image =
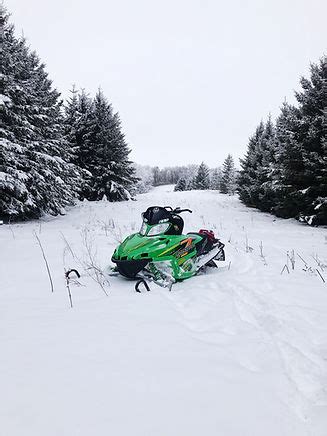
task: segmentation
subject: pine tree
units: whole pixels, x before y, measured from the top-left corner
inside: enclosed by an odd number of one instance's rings
[[[228,155],[223,164],[222,175],[220,187],[220,192],[226,194],[232,195],[235,193],[236,187],[236,172],[233,158],[231,154],[228,154]]]
[[[238,190],[241,200],[247,205],[251,207],[256,207],[263,211],[270,211],[274,205],[274,201],[275,189],[273,185],[273,179],[276,166],[276,151],[275,128],[269,115],[267,123],[260,122],[254,134],[249,140],[247,153],[244,159],[240,159],[241,169],[238,179]]]
[[[88,163],[92,159],[94,152],[90,138],[94,127],[93,106],[93,102],[83,88],[79,93],[74,86],[71,91],[72,97],[65,103],[65,117],[64,128],[66,140],[68,141],[74,162],[78,167],[82,169],[82,180],[81,199],[89,197],[91,188],[90,186],[92,175],[88,170]]]
[[[296,216],[301,208],[304,200],[303,193],[304,186],[303,181],[304,165],[302,148],[298,141],[297,133],[300,129],[300,113],[297,107],[284,103],[281,109],[281,113],[278,118],[276,124],[276,145],[277,149],[276,156],[276,168],[274,176],[275,204],[272,210],[277,216],[287,218]]]
[[[257,151],[257,159],[258,165],[257,167],[255,184],[252,188],[252,198],[254,199],[256,207],[263,211],[271,212],[271,211],[275,201],[275,194],[273,184],[273,180],[276,163],[276,150],[275,129],[270,116],[269,116],[259,141]]]
[[[221,186],[222,172],[220,168],[217,168],[213,170],[210,180],[210,189],[215,190],[219,190],[220,192]]]
[[[278,151],[277,168],[278,182],[277,180],[278,194],[274,211],[278,216],[287,217],[297,217],[311,224],[327,224],[327,157],[326,134],[324,130],[324,123],[325,117],[324,110],[327,104],[327,93],[326,88],[327,74],[326,57],[317,65],[311,65],[311,76],[310,80],[303,78],[301,80],[302,91],[295,94],[299,104],[299,108],[284,104],[281,114],[277,121],[277,130],[276,134]]]
[[[130,151],[126,143],[124,135],[121,130],[121,122],[118,113],[113,113],[112,106],[108,103],[100,89],[94,100],[90,117],[90,132],[86,135],[86,140],[81,147],[79,152],[81,157],[81,166],[91,173],[91,177],[89,191],[86,195],[89,200],[97,200],[101,199],[105,196],[109,201],[117,201],[131,198],[128,191],[138,179],[134,176],[135,170],[128,158]]]
[[[261,123],[254,134],[250,139],[246,156],[241,161],[241,170],[239,178],[239,192],[241,200],[249,206],[253,206],[265,211],[270,211],[281,217],[296,217],[313,225],[327,224],[327,143],[326,139],[327,75],[327,63],[326,56],[319,63],[311,65],[311,75],[310,79],[301,78],[302,91],[296,93],[298,107],[284,103],[275,128],[269,119],[265,126]]]
[[[247,152],[244,158],[240,159],[241,169],[238,179],[238,190],[239,196],[242,202],[251,207],[256,207],[258,202],[256,193],[254,191],[254,187],[256,186],[257,172],[258,168],[260,164],[260,142],[264,132],[264,123],[261,121],[257,128],[255,132],[250,138],[248,144]]]
[[[205,190],[209,189],[210,183],[209,173],[209,169],[207,165],[203,162],[202,162],[199,167],[197,173],[193,182],[193,189],[204,190]]]
[[[303,149],[304,175],[303,173],[304,193],[304,205],[309,205],[301,208],[299,215],[301,219],[306,221],[310,224],[327,224],[327,163],[326,124],[325,112],[327,105],[327,58],[325,55],[318,64],[312,64],[310,79],[301,78],[300,83],[302,87],[302,91],[295,94],[299,105],[301,124],[301,129],[299,132],[299,143]]]
[[[185,191],[187,188],[187,183],[185,178],[183,177],[181,177],[178,181],[176,185],[175,186],[174,191]]]
[[[80,173],[77,167],[70,163],[71,157],[68,145],[64,139],[62,128],[61,102],[59,100],[59,94],[52,86],[45,69],[34,52],[30,52],[24,39],[14,37],[14,27],[8,23],[8,15],[2,9],[1,18],[3,26],[2,43],[2,69],[1,82],[3,95],[1,101],[2,111],[0,169],[0,217],[7,219],[38,217],[43,213],[58,214],[65,206],[73,203],[78,191]]]

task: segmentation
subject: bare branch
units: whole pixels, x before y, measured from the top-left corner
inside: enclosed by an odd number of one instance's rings
[[[35,231],[33,232],[35,237],[36,238],[41,250],[42,254],[46,267],[50,283],[51,288],[51,292],[54,292],[54,288],[51,274],[49,266],[44,250],[41,242],[39,237],[38,236]]]

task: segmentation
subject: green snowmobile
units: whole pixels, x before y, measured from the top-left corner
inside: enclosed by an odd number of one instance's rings
[[[135,286],[136,291],[140,292],[139,287],[142,282],[148,291],[149,289],[146,280],[152,281],[161,286],[171,288],[173,283],[189,278],[208,267],[217,267],[215,261],[225,261],[224,244],[217,239],[212,231],[202,229],[197,233],[190,233],[183,235],[184,222],[179,214],[183,212],[193,212],[188,209],[173,208],[169,206],[163,207],[154,206],[147,209],[142,215],[143,222],[140,231],[127,237],[116,249],[111,260],[116,264],[115,271],[128,278],[138,280]]]

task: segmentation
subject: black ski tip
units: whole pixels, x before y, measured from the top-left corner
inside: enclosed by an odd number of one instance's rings
[[[140,279],[140,281],[139,279],[135,285],[135,291],[139,293],[141,293],[141,290],[139,288],[142,283],[148,292],[149,290],[150,292],[150,288],[148,284],[145,279]]]
[[[67,271],[66,270],[65,277],[69,279],[70,278],[70,274],[73,273],[75,273],[78,279],[79,277],[80,279],[80,275],[79,272],[75,269],[71,269]]]

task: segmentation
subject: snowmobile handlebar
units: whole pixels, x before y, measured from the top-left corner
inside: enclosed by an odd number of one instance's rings
[[[176,207],[176,209],[173,209],[173,208],[169,206],[165,206],[165,209],[170,209],[172,213],[177,213],[188,212],[192,213],[191,209],[181,209],[180,207]]]

